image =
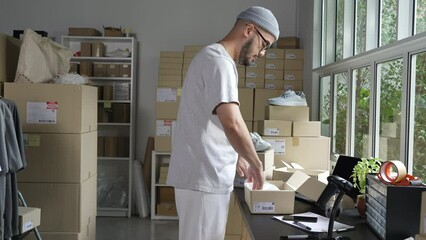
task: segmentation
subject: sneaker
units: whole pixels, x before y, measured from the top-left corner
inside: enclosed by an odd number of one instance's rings
[[[302,92],[297,93],[291,90],[288,90],[285,92],[280,96],[275,98],[271,98],[267,100],[270,105],[287,106],[307,106],[306,99],[304,93]]]
[[[256,151],[258,152],[262,152],[271,149],[272,147],[270,143],[262,139],[258,133],[256,132],[251,132],[250,135]]]

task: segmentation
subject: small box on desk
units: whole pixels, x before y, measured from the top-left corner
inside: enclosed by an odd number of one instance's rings
[[[18,207],[19,223],[19,233],[21,234],[31,230],[35,228],[40,225],[41,217],[41,209],[39,208],[25,207]]]
[[[419,233],[420,225],[420,214],[422,195],[426,188],[423,186],[397,186],[383,183],[377,178],[375,174],[370,174],[367,176],[366,197],[366,206],[367,223],[376,234],[382,239],[406,239]]]

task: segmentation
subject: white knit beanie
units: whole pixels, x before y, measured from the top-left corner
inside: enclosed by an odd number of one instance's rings
[[[275,40],[277,40],[279,36],[279,26],[277,21],[275,17],[271,11],[263,7],[257,6],[253,6],[240,13],[237,17],[237,19],[243,19],[251,22],[260,27],[274,36]]]

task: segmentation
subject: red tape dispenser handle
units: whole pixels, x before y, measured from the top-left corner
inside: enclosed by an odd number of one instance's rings
[[[389,184],[403,186],[418,185],[417,183],[419,179],[419,178],[413,176],[408,174],[405,166],[401,161],[395,160],[391,160],[393,161],[388,161],[384,162],[381,166],[378,174],[377,175],[380,180],[384,182]]]

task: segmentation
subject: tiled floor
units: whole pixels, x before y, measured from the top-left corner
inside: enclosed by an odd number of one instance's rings
[[[99,240],[178,240],[178,221],[169,221],[157,220],[153,221],[148,218],[139,218],[137,217],[127,218],[101,217],[97,217],[97,222],[96,239]]]

